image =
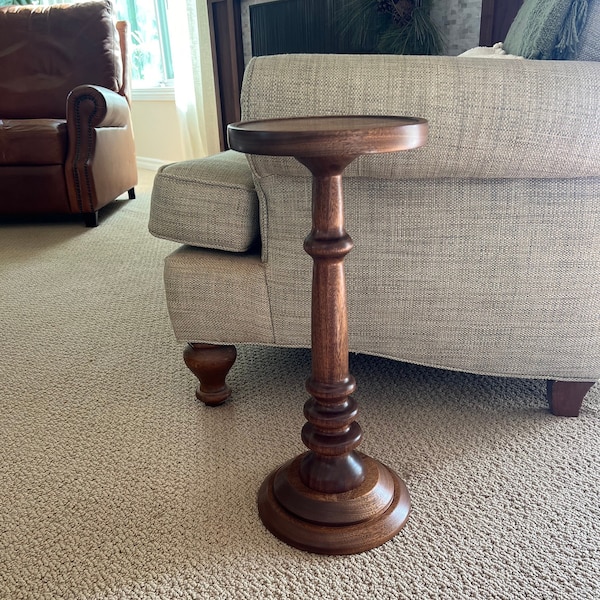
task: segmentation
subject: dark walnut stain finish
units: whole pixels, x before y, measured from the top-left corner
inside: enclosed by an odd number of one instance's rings
[[[409,117],[367,116],[337,116],[333,117],[308,117],[262,120],[231,124],[228,128],[228,136],[230,147],[240,152],[273,156],[292,156],[304,163],[303,158],[312,158],[327,157],[345,162],[341,170],[356,157],[363,154],[380,153],[412,149],[424,145],[427,135],[428,123],[423,119]]]
[[[551,412],[557,416],[574,417],[578,416],[583,403],[584,398],[595,382],[591,381],[565,381],[547,380],[547,397],[550,407]]]
[[[342,174],[346,166],[361,154],[397,151],[420,147],[426,141],[428,126],[426,120],[403,117],[316,117],[257,121],[229,125],[229,147],[244,153],[294,157],[311,171],[313,178],[312,230],[304,241],[304,249],[313,259],[311,328],[312,338],[312,372],[305,385],[310,396],[303,409],[307,421],[302,430],[302,440],[309,450],[271,473],[260,488],[258,502],[261,519],[268,529],[286,543],[308,551],[331,554],[347,554],[365,551],[386,542],[402,528],[409,514],[410,502],[407,488],[395,473],[379,462],[357,451],[363,433],[356,419],[358,407],[351,395],[357,385],[349,372],[346,290],[343,260],[354,245],[344,226]]]
[[[196,390],[196,398],[209,406],[218,406],[227,400],[231,394],[231,390],[225,381],[228,373],[237,358],[237,351],[234,345],[217,345],[198,343],[191,343],[186,346],[183,353],[185,365],[197,376],[199,383]]]

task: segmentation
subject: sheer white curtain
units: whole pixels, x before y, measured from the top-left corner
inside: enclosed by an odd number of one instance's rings
[[[183,154],[186,159],[196,158],[216,153],[220,150],[216,102],[213,73],[207,3],[202,0],[176,0],[169,2],[168,15],[174,75],[175,98],[183,147]]]

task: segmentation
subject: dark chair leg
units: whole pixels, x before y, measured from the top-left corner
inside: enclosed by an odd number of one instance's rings
[[[134,189],[133,187],[128,190],[128,198],[131,199],[135,199],[135,187]]]
[[[98,215],[98,211],[94,211],[96,212],[87,213],[83,213],[84,221],[86,227],[97,227],[99,222]]]
[[[579,412],[586,394],[595,382],[567,381],[562,381],[548,380],[547,385],[547,396],[551,412],[555,415],[560,416],[575,417],[579,416]]]
[[[199,381],[196,391],[196,397],[209,406],[216,406],[226,401],[231,394],[231,390],[225,381],[227,375],[236,360],[237,354],[235,346],[229,345],[218,345],[195,343],[191,343],[184,349],[184,361],[188,368],[192,371]]]

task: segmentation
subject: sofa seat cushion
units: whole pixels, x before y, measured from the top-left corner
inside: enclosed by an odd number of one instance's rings
[[[231,150],[213,156],[169,164],[160,168],[154,180],[149,226],[150,232],[155,236],[193,246],[236,252],[246,252],[257,243],[259,235],[258,212],[258,199],[253,183],[252,174],[245,155]]]
[[[0,165],[59,165],[65,162],[67,150],[67,126],[65,120],[55,119],[0,119]]]

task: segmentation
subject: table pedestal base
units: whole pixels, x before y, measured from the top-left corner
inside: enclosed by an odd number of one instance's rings
[[[263,483],[259,491],[258,502],[259,514],[264,525],[277,537],[286,543],[303,550],[325,554],[351,554],[365,551],[383,544],[399,532],[406,522],[410,509],[410,501],[407,488],[395,473],[378,461],[359,453],[364,463],[366,474],[365,481],[355,489],[337,494],[328,494],[315,491],[302,484],[299,472],[300,463],[306,454],[301,455],[272,472]]]

